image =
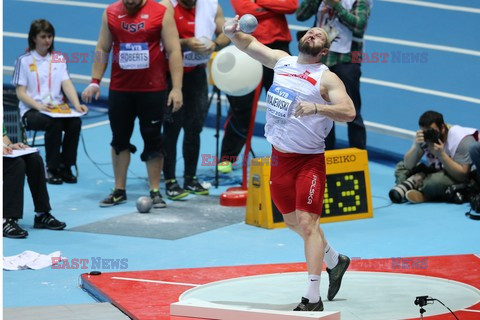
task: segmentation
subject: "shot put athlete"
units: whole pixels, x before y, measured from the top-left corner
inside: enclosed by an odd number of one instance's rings
[[[282,50],[274,50],[262,44],[252,36],[241,32],[238,23],[238,15],[233,22],[227,22],[224,26],[224,32],[238,48],[274,71],[273,84],[267,94],[268,113],[266,117],[265,136],[272,145],[272,157],[276,157],[278,165],[271,167],[271,179],[270,183],[272,199],[282,215],[287,227],[299,234],[303,239],[308,272],[307,289],[294,311],[322,311],[324,307],[320,295],[320,276],[322,268],[322,260],[326,263],[329,280],[328,299],[332,300],[339,291],[343,276],[349,265],[350,260],[347,256],[339,254],[329,245],[319,224],[322,209],[326,175],[324,153],[325,139],[333,125],[333,121],[352,121],[355,117],[355,108],[340,79],[319,61],[328,53],[330,42],[326,32],[320,28],[310,28],[298,43],[299,56],[291,56]]]

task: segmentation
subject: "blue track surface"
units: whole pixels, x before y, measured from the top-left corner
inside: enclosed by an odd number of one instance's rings
[[[480,43],[477,30],[480,26],[480,14],[431,8],[376,0],[367,35],[472,50],[474,54],[467,54],[367,40],[366,52],[370,54],[376,52],[393,54],[398,51],[409,54],[425,53],[428,58],[424,63],[389,62],[382,64],[367,63],[363,65],[363,77],[474,98],[473,102],[367,83],[362,84],[363,113],[365,120],[385,125],[416,131],[418,116],[429,108],[443,113],[447,122],[480,128]],[[57,250],[70,259],[98,257],[128,260],[128,270],[140,270],[268,263],[300,262],[304,260],[301,239],[286,229],[267,230],[249,226],[242,223],[174,241],[93,234],[68,231],[58,232],[33,230],[33,205],[26,189],[25,217],[20,224],[31,233],[27,240],[3,239],[4,256],[15,255],[27,249],[47,254]],[[387,194],[393,182],[393,164],[370,161],[370,168],[374,211],[375,218],[323,225],[331,244],[340,251],[354,257],[371,258],[472,253],[479,253],[478,223],[465,218],[466,205],[427,204],[415,205],[390,205]],[[83,129],[83,136],[88,154],[110,177],[98,170],[80,146],[78,163],[80,171],[79,183],[75,185],[48,186],[54,215],[67,222],[69,228],[134,212],[135,198],[147,192],[145,167],[137,155],[133,156],[128,182],[129,200],[127,204],[108,209],[100,209],[97,202],[108,193],[113,184],[109,145],[111,134],[107,124]],[[53,270],[49,268],[37,271],[3,272],[4,307],[71,304],[92,302],[92,298],[77,287],[78,274],[89,270]],[[31,20],[45,17],[55,25],[57,37],[96,41],[102,9],[12,0],[4,0],[3,24],[4,32],[27,34]],[[369,132],[368,137],[369,147],[389,153],[403,154],[412,141]],[[3,66],[12,67],[16,57],[24,51],[27,45],[26,39],[8,34],[3,37]],[[56,50],[67,53],[82,52],[92,54],[95,46],[55,41]],[[206,128],[202,134],[202,153],[215,154],[214,130]],[[269,155],[270,148],[263,138],[254,136],[253,147],[258,156]],[[91,63],[69,64],[69,71],[75,74],[90,75]],[[480,8],[480,4],[473,0],[450,1],[442,0],[434,3]],[[213,175],[213,168],[199,166],[199,175],[207,178]],[[233,16],[233,11],[228,1],[220,0],[226,16]],[[85,125],[98,123],[107,119],[101,115],[84,121]],[[301,23],[289,15],[289,24],[300,26],[310,26],[312,21]],[[137,129],[132,141],[141,148],[142,142]],[[338,127],[339,137],[345,140],[346,134],[344,127]],[[178,173],[183,172],[183,160],[179,154]],[[264,113],[258,112],[257,121],[263,122]],[[3,81],[9,83],[12,77],[5,74]],[[227,187],[211,191],[217,195]],[[84,3],[111,3],[99,0]],[[291,50],[296,53],[296,44],[292,43]],[[76,87],[80,92],[85,86],[80,84]],[[238,179],[240,172],[235,170],[234,176]],[[214,115],[216,110],[213,106],[210,111]],[[92,111],[91,116],[99,115]]]
[[[455,97],[451,98],[378,85],[364,82],[362,89],[362,112],[364,119],[376,123],[416,131],[418,116],[427,109],[434,109],[443,113],[447,122],[476,127],[480,118],[480,97],[478,93],[478,85],[480,81],[480,43],[475,31],[480,25],[479,13],[466,12],[433,8],[381,1],[375,1],[366,37],[376,37],[366,41],[366,52],[370,56],[375,53],[389,55],[385,63],[363,63],[363,77],[403,85],[476,99],[468,102]],[[98,33],[98,28],[103,8],[93,8],[65,5],[7,0],[4,4],[4,31],[27,34],[30,21],[41,16],[47,18],[54,24],[58,37],[85,40],[95,43]],[[69,63],[69,71],[73,74],[89,75],[94,48],[91,44],[74,44],[57,41],[56,49],[69,55],[76,53],[88,54],[87,63]],[[26,46],[26,39],[4,35],[4,66],[12,66],[16,57],[23,52]],[[369,146],[397,153],[411,142],[395,139],[395,147],[372,135],[368,139]],[[444,4],[478,9],[479,5],[471,1],[458,1],[450,3],[444,0]],[[292,26],[311,26],[312,20],[301,22],[296,21],[293,14],[287,18]],[[394,43],[387,43],[377,37],[387,38],[387,41],[405,40],[420,43],[408,46]],[[234,15],[233,11],[228,1],[220,1],[227,17]],[[421,61],[413,62],[407,58],[396,58],[400,55],[423,57]],[[470,50],[469,54],[447,51],[452,48]],[[445,46],[449,48],[439,50],[424,47],[424,45]],[[346,130],[340,128],[338,136],[346,141]],[[292,54],[297,52],[296,43],[291,43]],[[85,2],[106,5],[109,1]],[[4,76],[4,82],[10,82],[10,76]],[[80,92],[85,86],[81,84],[76,87]],[[108,92],[103,88],[102,92],[105,96]],[[263,122],[263,117],[260,117],[259,122]],[[295,31],[291,32],[295,39]]]

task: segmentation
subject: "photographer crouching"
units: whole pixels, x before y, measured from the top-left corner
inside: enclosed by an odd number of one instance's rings
[[[471,146],[470,151],[470,156],[472,160],[475,169],[474,174],[474,178],[478,187],[474,193],[470,198],[471,211],[468,214],[471,218],[476,220],[480,220],[480,162],[480,142]],[[474,213],[472,215],[472,209]]]
[[[392,202],[401,203],[407,200],[412,203],[439,201],[462,203],[468,201],[467,196],[472,191],[473,185],[471,181],[471,170],[472,162],[469,151],[479,138],[477,129],[462,127],[457,125],[449,126],[444,122],[443,115],[434,111],[426,111],[419,119],[420,130],[417,131],[414,143],[405,155],[404,160],[398,163],[395,168],[396,186],[390,190],[389,195]],[[425,154],[427,163],[422,163],[421,159]]]

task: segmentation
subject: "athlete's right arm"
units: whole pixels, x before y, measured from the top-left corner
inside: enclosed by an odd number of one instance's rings
[[[182,86],[183,82],[183,65],[181,49],[178,32],[173,15],[173,12],[167,10],[164,16],[162,24],[161,38],[168,56],[168,61],[172,84],[172,88],[168,95],[167,101],[167,105],[172,107],[172,111],[175,112],[181,108],[183,104]]]
[[[244,52],[267,67],[273,69],[278,60],[283,57],[290,55],[284,51],[272,49],[259,42],[256,38],[248,34],[241,32],[238,25],[239,23],[239,17],[237,14],[234,19],[228,20],[224,25],[224,32],[226,36],[230,38],[233,44],[242,51]]]
[[[107,18],[106,11],[104,11],[98,39],[92,66],[92,82],[82,93],[82,100],[87,103],[91,102],[94,95],[97,101],[100,95],[100,90],[99,86],[95,81],[100,82],[104,74],[108,64],[108,59],[112,46],[112,36],[108,27],[108,23]]]

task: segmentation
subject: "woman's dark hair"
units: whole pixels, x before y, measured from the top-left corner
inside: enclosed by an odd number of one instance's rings
[[[55,31],[53,25],[48,21],[44,19],[39,19],[32,22],[30,28],[28,37],[29,51],[31,51],[35,50],[35,44],[34,40],[39,33],[44,32],[48,34],[51,34],[53,38],[52,40],[52,44],[48,50],[49,54],[50,53],[54,50],[54,43]]]
[[[440,130],[445,123],[444,122],[443,116],[442,114],[435,111],[428,111],[421,115],[419,119],[419,126],[422,127],[430,127],[431,124],[435,123]]]

